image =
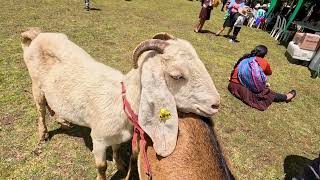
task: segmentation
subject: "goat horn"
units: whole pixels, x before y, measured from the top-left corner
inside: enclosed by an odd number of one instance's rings
[[[153,39],[168,40],[172,40],[170,39],[175,40],[176,38],[174,36],[169,34],[165,32],[161,32],[156,34],[153,36]]]
[[[141,42],[137,47],[136,47],[133,53],[133,64],[135,69],[138,68],[138,59],[141,54],[146,51],[153,50],[157,51],[157,52],[162,54],[164,50],[169,44],[169,43],[163,40],[155,39],[152,39]]]

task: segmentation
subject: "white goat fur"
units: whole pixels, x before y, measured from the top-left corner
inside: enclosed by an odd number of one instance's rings
[[[31,77],[33,94],[39,115],[38,126],[40,140],[44,140],[47,136],[47,129],[45,123],[45,109],[47,104],[49,110],[53,110],[58,117],[75,124],[91,128],[91,135],[93,143],[93,152],[98,170],[97,179],[106,179],[105,172],[107,168],[105,149],[112,145],[114,152],[113,156],[119,168],[121,168],[121,162],[118,156],[118,148],[120,143],[127,141],[132,137],[132,126],[129,122],[123,110],[121,87],[120,82],[124,82],[127,90],[126,95],[134,111],[139,113],[139,119],[146,119],[147,122],[138,122],[147,126],[152,126],[154,131],[163,128],[166,134],[156,135],[154,141],[161,140],[160,135],[173,140],[159,143],[159,152],[166,156],[172,152],[175,146],[177,133],[177,112],[176,107],[183,112],[191,112],[205,116],[211,116],[218,111],[211,106],[218,107],[220,100],[219,95],[215,88],[211,78],[192,46],[187,41],[179,39],[166,41],[170,44],[165,49],[163,54],[159,54],[154,51],[149,51],[139,57],[139,69],[133,69],[125,76],[121,72],[96,61],[82,49],[68,39],[66,35],[59,33],[41,33],[32,29],[21,34],[23,38],[22,45],[24,52],[24,59]],[[158,123],[158,108],[165,106],[172,112],[172,118],[164,125]],[[154,100],[149,92],[158,93]],[[145,129],[148,135],[156,132]],[[171,77],[184,77],[178,80]],[[144,90],[146,96],[140,96]],[[155,127],[153,121],[157,121]]]

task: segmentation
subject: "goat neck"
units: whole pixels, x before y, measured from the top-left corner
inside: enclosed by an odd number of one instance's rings
[[[214,132],[199,116],[192,114],[179,114],[179,133],[177,145],[175,151],[170,156],[163,158],[157,156],[152,146],[152,142],[148,141],[147,153],[152,169],[152,177],[154,180],[163,179],[180,179],[191,180],[195,179],[200,180],[205,180],[209,179],[214,180],[224,180],[235,179],[230,173],[228,168],[225,163],[217,142],[212,141],[217,141]],[[141,169],[143,161],[141,154],[139,154],[138,161],[138,168],[140,179],[148,179]]]
[[[126,89],[126,97],[135,113],[138,114],[139,107],[140,101],[141,88],[140,77],[141,77],[140,68],[138,69],[133,69],[127,74],[125,76],[123,81]]]

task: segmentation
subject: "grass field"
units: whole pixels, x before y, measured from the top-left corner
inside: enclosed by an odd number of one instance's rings
[[[58,130],[59,126],[53,121],[47,120],[52,137],[41,149],[36,149],[37,145],[36,109],[32,99],[30,78],[22,58],[22,50],[20,46],[20,33],[28,27],[41,27],[44,31],[61,32],[67,34],[69,38],[98,60],[125,73],[131,69],[131,53],[137,44],[158,32],[164,31],[191,42],[208,69],[221,96],[222,100],[221,110],[214,118],[215,128],[234,171],[234,175],[240,179],[279,179],[288,178],[300,169],[303,164],[316,157],[320,149],[320,129],[319,125],[320,103],[320,79],[310,79],[310,73],[306,67],[290,64],[284,55],[285,47],[279,45],[264,31],[244,27],[239,36],[240,43],[234,44],[229,43],[225,37],[217,37],[210,33],[200,34],[193,33],[193,26],[197,21],[200,5],[199,1],[177,0],[137,0],[127,1],[95,0],[93,6],[102,10],[86,12],[83,8],[83,0],[9,0],[1,3],[0,20],[0,151],[0,179],[92,179],[96,176],[93,157],[86,145],[88,133],[87,129],[75,128],[66,133]],[[243,54],[250,51],[256,44],[264,44],[271,50],[267,57],[274,72],[269,81],[273,90],[285,93],[293,88],[299,93],[292,103],[273,104],[266,112],[261,112],[248,107],[231,95],[227,89],[229,74],[236,60]],[[211,20],[205,24],[205,30],[216,31],[223,22],[223,14],[218,9],[214,9]],[[118,179],[114,176],[116,169],[111,161],[108,168],[108,178]]]

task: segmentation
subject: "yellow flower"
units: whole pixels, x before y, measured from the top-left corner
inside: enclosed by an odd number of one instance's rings
[[[167,120],[171,118],[171,112],[165,108],[161,108],[160,111],[159,115],[160,119],[161,122],[165,122]]]

